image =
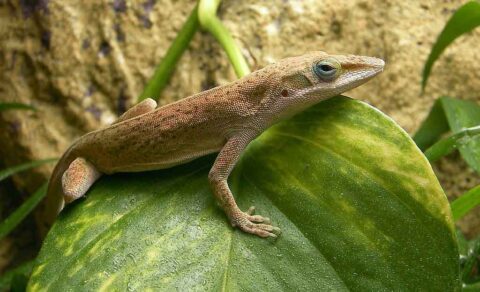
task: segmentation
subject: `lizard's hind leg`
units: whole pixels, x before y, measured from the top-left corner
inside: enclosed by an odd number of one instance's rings
[[[120,116],[113,124],[119,123],[121,122],[135,117],[152,111],[157,107],[157,102],[151,98],[148,98],[132,107],[127,111]]]
[[[69,167],[64,173],[62,177],[62,185],[64,196],[65,203],[69,203],[83,196],[88,190],[91,186],[102,174],[102,173],[97,170],[95,166],[82,157],[78,157],[69,166]]]

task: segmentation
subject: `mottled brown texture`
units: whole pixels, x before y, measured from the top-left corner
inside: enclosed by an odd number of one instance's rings
[[[47,196],[48,203],[45,215],[48,225],[63,205],[81,197],[102,173],[131,172],[169,168],[211,153],[220,152],[209,174],[209,179],[215,196],[222,206],[232,225],[238,227],[244,231],[263,237],[275,237],[279,229],[272,226],[261,216],[243,212],[239,209],[227,183],[228,177],[247,145],[266,129],[277,122],[301,111],[307,107],[351,89],[368,81],[383,70],[384,62],[376,58],[356,56],[329,55],[320,51],[296,57],[287,58],[248,75],[237,81],[199,93],[176,102],[153,110],[154,101],[148,99],[129,110],[121,117],[122,121],[115,123],[109,127],[86,134],[70,147],[57,164],[50,180]],[[330,73],[318,72],[319,64],[324,64]],[[286,78],[292,82],[283,83]],[[62,176],[62,187],[59,185]]]
[[[101,174],[93,165],[82,157],[78,157],[70,164],[67,170],[63,173],[62,178],[62,187],[64,194],[64,199],[67,204],[79,198],[84,195],[97,179],[100,178]]]

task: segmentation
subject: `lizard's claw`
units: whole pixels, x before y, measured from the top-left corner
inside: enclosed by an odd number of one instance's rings
[[[253,234],[264,238],[269,237],[276,238],[281,232],[279,228],[271,225],[269,218],[258,215],[252,215],[256,207],[251,206],[246,213],[242,212],[237,215],[232,221],[232,225],[238,227],[245,232]]]

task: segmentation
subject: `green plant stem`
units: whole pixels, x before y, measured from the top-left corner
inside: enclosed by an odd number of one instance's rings
[[[480,126],[474,126],[476,127],[467,128],[460,131],[446,138],[439,141],[425,151],[425,155],[430,162],[436,161],[443,156],[447,155],[452,152],[459,147],[463,139],[467,139],[473,136],[480,135]]]
[[[480,185],[471,189],[451,203],[451,208],[453,217],[456,222],[460,219],[472,209],[480,204]]]
[[[48,163],[54,162],[58,160],[57,158],[49,158],[51,159],[46,159],[33,161],[19,165],[8,168],[0,171],[0,181],[1,181],[10,176],[19,172],[23,171]]]
[[[202,27],[213,35],[225,51],[233,67],[237,77],[243,77],[251,72],[249,67],[239,48],[236,44],[230,33],[217,16],[216,13],[221,0],[201,0],[199,3],[199,20]]]
[[[28,105],[20,103],[0,103],[0,113],[1,111],[14,110],[29,110],[36,111],[35,107]]]
[[[8,217],[0,223],[0,240],[9,233],[38,205],[38,203],[45,197],[48,183],[44,183],[39,189]]]
[[[162,60],[156,69],[153,76],[138,99],[138,102],[150,97],[156,99],[160,96],[161,91],[165,88],[172,75],[178,61],[188,46],[198,28],[198,5],[196,5],[183,26]]]

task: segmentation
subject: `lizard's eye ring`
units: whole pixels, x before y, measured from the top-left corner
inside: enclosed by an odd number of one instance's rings
[[[321,79],[324,81],[330,81],[336,78],[340,68],[340,64],[335,60],[324,60],[314,64],[313,69],[314,73]]]

